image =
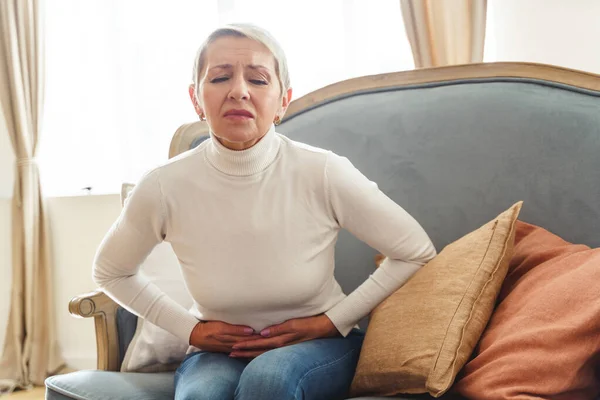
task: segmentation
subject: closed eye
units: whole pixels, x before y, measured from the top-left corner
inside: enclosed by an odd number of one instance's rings
[[[250,80],[251,83],[258,85],[266,85],[269,83],[263,80]]]
[[[221,77],[213,79],[209,82],[214,83],[218,83],[223,82],[229,79],[228,77]]]

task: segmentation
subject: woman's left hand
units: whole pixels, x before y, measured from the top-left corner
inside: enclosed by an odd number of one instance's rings
[[[229,357],[249,358],[253,358],[270,350],[277,348],[291,345],[318,338],[332,337],[340,335],[336,327],[326,315],[322,314],[317,316],[311,317],[292,319],[279,324],[264,328],[260,333],[265,339],[256,339],[235,344]]]

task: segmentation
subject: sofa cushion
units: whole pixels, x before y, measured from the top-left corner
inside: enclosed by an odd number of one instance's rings
[[[67,399],[90,400],[172,400],[174,391],[174,373],[127,373],[100,371],[89,371],[85,370],[62,375],[52,376],[46,380],[46,400],[62,400]]]
[[[514,226],[522,204],[519,202],[488,223],[444,248],[439,255],[418,271],[410,280],[376,308],[372,314],[350,393],[357,395],[393,395],[403,393],[428,393],[437,397],[449,390],[456,376],[471,354],[491,315],[512,255],[514,238]]]
[[[600,354],[600,298],[598,294],[598,283],[600,279],[600,249],[591,249],[586,246],[572,244],[540,227],[520,222],[517,226],[514,256],[499,298],[499,303],[482,337],[474,358],[464,367],[463,376],[455,385],[455,391],[470,399],[486,400],[513,399],[535,399],[544,398],[578,400],[596,398],[600,392],[600,382],[596,376]]]
[[[51,377],[46,380],[46,400],[172,400],[174,396],[174,373],[122,373],[102,371],[79,371],[73,373]],[[433,398],[427,396],[410,396],[406,397],[393,397],[393,399],[407,400],[411,399],[428,400]],[[361,397],[352,400],[381,400],[390,399],[389,397]]]

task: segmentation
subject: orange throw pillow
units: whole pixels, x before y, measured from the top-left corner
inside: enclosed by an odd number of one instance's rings
[[[474,354],[459,376],[453,390],[468,399],[487,400],[528,399],[583,400],[596,399],[600,391],[600,382],[596,376],[600,354],[600,249],[591,249],[586,246],[571,244],[542,228],[517,221],[514,254],[505,280],[498,299],[498,304]]]

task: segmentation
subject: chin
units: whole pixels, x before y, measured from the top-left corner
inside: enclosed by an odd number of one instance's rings
[[[256,139],[261,136],[254,132],[234,132],[230,131],[223,134],[215,133],[219,138],[235,143],[244,143]]]
[[[225,124],[219,127],[220,129],[214,131],[217,136],[222,139],[226,140],[230,142],[238,143],[242,143],[250,141],[259,138],[263,136],[256,127],[243,126],[232,124]]]
[[[213,131],[214,133],[226,147],[230,147],[225,143],[222,142],[224,141],[238,145],[242,145],[246,143],[260,138],[262,135],[258,134],[256,130],[245,130],[232,128],[228,129],[225,129],[225,132],[221,131]]]

